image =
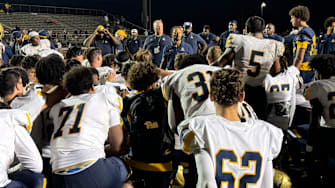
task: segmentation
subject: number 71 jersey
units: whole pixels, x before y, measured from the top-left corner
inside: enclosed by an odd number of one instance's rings
[[[227,48],[231,48],[235,53],[234,62],[233,66],[242,72],[246,84],[254,87],[262,85],[264,80],[270,69],[275,61],[276,57],[282,56],[284,51],[284,47],[283,43],[270,39],[260,39],[252,36],[246,35],[234,34],[230,34],[227,41],[228,43]]]
[[[163,95],[166,100],[171,100],[174,92],[179,98],[184,115],[185,119],[200,115],[215,114],[215,108],[213,102],[211,102],[208,96],[210,90],[209,85],[210,79],[214,71],[221,69],[222,68],[206,65],[196,64],[177,71],[173,74],[168,76],[169,77],[164,78],[162,88]],[[170,114],[170,110],[169,109],[169,116],[174,114]]]

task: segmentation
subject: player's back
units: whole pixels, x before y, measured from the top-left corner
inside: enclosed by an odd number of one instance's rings
[[[321,127],[334,128],[335,126],[335,77],[331,77],[330,79],[324,79],[316,81],[312,83],[306,96],[309,100],[318,99],[322,106],[322,115],[325,121],[325,124],[321,123],[320,125]]]
[[[297,67],[291,66],[285,71],[275,76],[268,74],[264,82],[267,100],[267,121],[268,121],[281,128],[287,129],[290,125],[290,122],[293,118],[296,102],[296,89],[298,82],[296,75]]]
[[[104,148],[104,143],[108,136],[108,130],[114,123],[119,121],[119,113],[117,109],[111,105],[104,93],[99,93],[95,94],[84,94],[68,98],[63,100],[52,108],[49,115],[52,117],[54,124],[54,129],[51,140],[51,161],[53,169],[54,170],[70,166],[76,164],[105,157]]]
[[[234,62],[233,66],[239,70],[243,72],[245,83],[251,86],[261,86],[267,74],[275,61],[276,57],[282,56],[284,48],[282,43],[274,40],[266,39],[260,39],[252,36],[246,35],[234,34],[230,34],[228,39],[228,43],[227,47],[233,49],[235,53]]]
[[[173,91],[179,98],[181,102],[181,106],[184,113],[185,119],[186,119],[200,115],[215,114],[215,110],[213,102],[210,101],[209,97],[209,83],[212,73],[220,68],[212,66],[206,65],[196,64],[177,71],[173,74],[167,77],[164,81],[163,88],[162,86],[164,96],[169,99],[172,98]]]
[[[212,160],[216,182],[218,187],[222,187],[222,185],[230,185],[226,187],[245,187],[249,184],[254,184],[253,187],[262,188],[273,187],[272,161],[280,152],[283,134],[281,130],[266,122],[259,120],[255,120],[249,119],[244,123],[237,121],[235,122],[227,120],[220,116],[212,115],[205,117],[197,117],[190,120],[189,127],[189,131],[184,133],[184,151],[189,151],[193,153],[202,149],[208,152]],[[180,129],[184,128],[181,125]]]

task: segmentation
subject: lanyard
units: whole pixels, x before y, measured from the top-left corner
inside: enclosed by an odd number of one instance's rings
[[[160,42],[163,36],[157,37],[155,35],[155,39],[158,43],[159,45],[160,43]],[[157,39],[158,39],[158,40],[157,41]]]

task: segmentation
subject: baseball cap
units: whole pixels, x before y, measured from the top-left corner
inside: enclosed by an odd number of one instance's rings
[[[127,37],[127,35],[124,30],[120,30],[122,29],[118,30],[117,29],[116,34],[117,36],[122,35],[125,37]]]
[[[237,21],[236,20],[232,20],[228,23],[235,23],[233,24],[237,25]]]
[[[19,31],[16,31],[12,32],[12,34],[13,39],[17,40],[15,39],[19,39],[23,36],[22,35]]]
[[[132,28],[131,33],[138,33],[138,30],[137,29],[133,29]]]
[[[36,31],[31,31],[28,35],[29,40],[34,37],[36,36],[40,36],[39,35]]]
[[[184,22],[183,26],[184,28],[188,27],[192,27],[192,22]]]
[[[39,31],[39,34],[40,38],[46,39],[47,38],[47,34],[45,30],[43,29]]]
[[[0,39],[2,39],[4,35],[4,29],[1,23],[0,24]]]
[[[97,28],[97,30],[101,31],[101,30],[105,29],[103,25],[99,25]]]

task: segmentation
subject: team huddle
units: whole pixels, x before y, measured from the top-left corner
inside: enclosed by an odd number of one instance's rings
[[[0,132],[0,187],[17,188],[34,187],[73,188],[113,187],[117,188],[142,187],[154,188],[185,187],[211,188],[222,187],[243,187],[247,188],[292,187],[291,183],[282,164],[287,164],[289,159],[295,161],[301,150],[312,155],[310,162],[319,161],[320,170],[316,172],[315,184],[321,187],[333,187],[335,150],[331,150],[335,121],[335,55],[331,52],[313,56],[316,43],[315,33],[307,24],[310,12],[306,6],[297,6],[290,10],[291,23],[298,31],[292,40],[293,56],[292,62],[286,56],[287,50],[283,41],[264,37],[265,23],[262,17],[252,16],[246,20],[244,34],[230,33],[222,44],[221,38],[213,37],[214,43],[205,42],[195,43],[197,48],[186,42],[198,38],[189,29],[192,24],[186,21],[184,27],[176,26],[172,28],[170,37],[162,33],[163,22],[159,19],[153,23],[159,35],[148,36],[143,46],[144,51],[137,51],[133,56],[128,50],[119,52],[115,57],[108,54],[104,55],[98,47],[89,48],[86,54],[86,63],[82,63],[84,51],[76,46],[68,50],[65,61],[62,55],[53,53],[28,55],[18,60],[12,59],[9,65],[1,68],[0,77]],[[291,147],[290,143],[306,125],[304,141],[298,148]],[[88,43],[92,43],[94,36],[90,36]]]

